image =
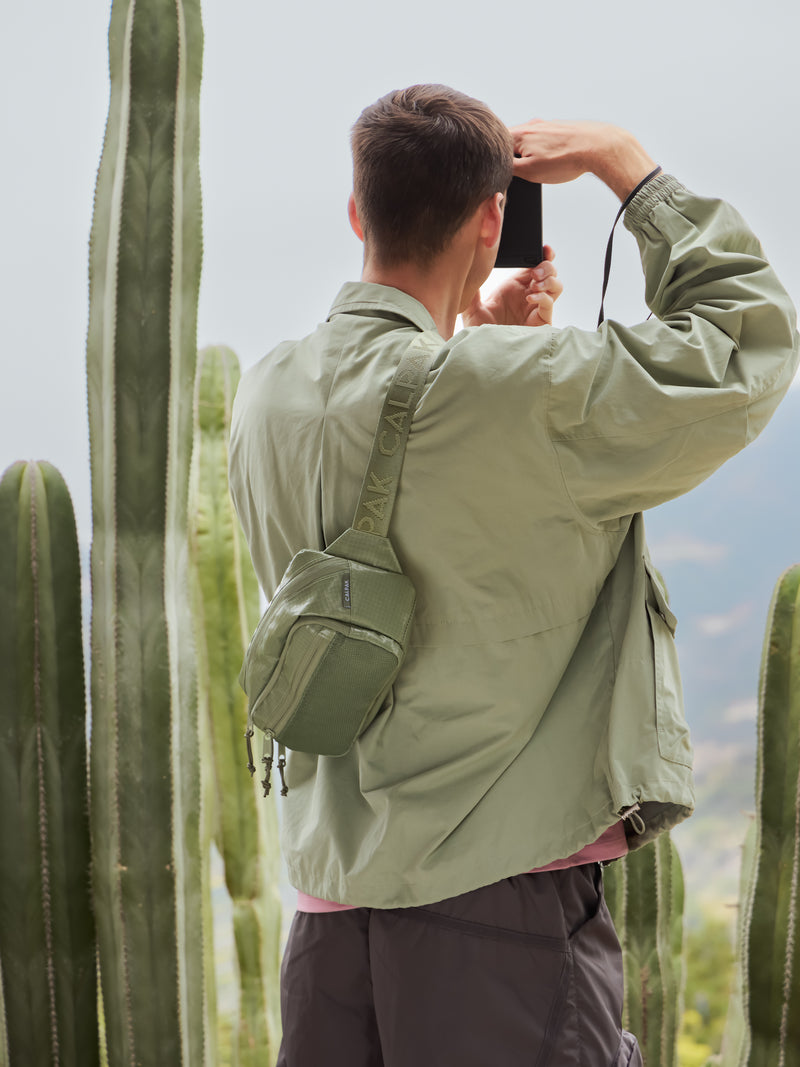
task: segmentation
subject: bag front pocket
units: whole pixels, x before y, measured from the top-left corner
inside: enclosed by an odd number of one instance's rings
[[[278,740],[293,750],[332,756],[344,755],[378,712],[399,669],[403,650],[390,638],[325,618],[305,616],[298,619],[288,635],[281,657],[271,679],[253,708],[253,721],[261,729],[273,733]]]

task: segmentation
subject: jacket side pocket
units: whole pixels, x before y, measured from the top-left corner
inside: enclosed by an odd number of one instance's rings
[[[647,577],[646,588],[646,606],[653,645],[655,678],[655,696],[659,754],[666,760],[688,767],[692,765],[693,753],[683,709],[683,700],[677,652],[674,641],[677,620],[670,608],[660,578],[650,562],[645,557],[644,562]]]

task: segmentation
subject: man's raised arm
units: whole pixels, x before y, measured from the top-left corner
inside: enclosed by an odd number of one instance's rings
[[[594,173],[623,201],[643,179],[655,169],[656,164],[633,135],[626,130],[610,124],[585,121],[553,121],[533,120],[511,129],[515,152],[519,158],[514,159],[514,173],[527,180],[549,184],[560,184],[573,180],[585,173]]]

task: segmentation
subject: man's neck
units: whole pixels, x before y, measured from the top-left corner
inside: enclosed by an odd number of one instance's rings
[[[455,331],[456,318],[461,310],[470,264],[462,255],[453,255],[446,252],[434,260],[430,266],[423,269],[415,264],[405,263],[389,267],[383,267],[366,259],[362,275],[362,281],[390,286],[408,294],[420,302],[429,311],[441,336],[445,339],[450,339]]]

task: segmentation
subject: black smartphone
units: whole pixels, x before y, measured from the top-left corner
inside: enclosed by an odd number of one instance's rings
[[[497,259],[495,267],[535,267],[543,260],[542,215],[541,184],[528,181],[515,175],[509,186]]]

